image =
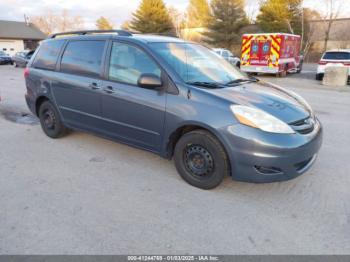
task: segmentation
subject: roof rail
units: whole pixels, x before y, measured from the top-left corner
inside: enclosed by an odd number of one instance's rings
[[[81,31],[71,31],[59,33],[52,34],[47,38],[56,38],[57,36],[72,35],[80,35],[95,34],[112,33],[116,33],[120,36],[132,36],[132,33],[128,31],[124,30],[83,30]]]

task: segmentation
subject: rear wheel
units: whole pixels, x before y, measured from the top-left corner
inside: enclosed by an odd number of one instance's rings
[[[297,69],[297,73],[301,73],[303,66],[303,61],[301,61],[298,66]]]
[[[220,142],[211,134],[209,132],[202,130],[195,130],[184,135],[180,138],[175,147],[174,159],[177,170],[183,179],[190,184],[201,189],[211,189],[216,187],[221,183],[225,176],[229,174],[229,163],[228,158],[224,149]]]
[[[58,138],[63,136],[67,133],[67,129],[63,124],[61,120],[60,116],[57,110],[53,104],[49,101],[44,101],[41,105],[39,109],[39,117],[42,129],[46,135],[52,138]]]

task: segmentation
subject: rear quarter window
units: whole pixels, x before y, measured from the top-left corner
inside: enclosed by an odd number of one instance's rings
[[[42,43],[39,48],[38,52],[35,58],[32,66],[36,68],[44,69],[49,70],[54,70],[56,65],[57,60],[61,49],[65,41],[63,40],[50,40]]]
[[[346,52],[326,52],[323,57],[322,59],[331,60],[350,60],[350,53]]]
[[[99,77],[101,70],[102,59],[106,41],[83,40],[85,41],[72,41],[68,43],[62,57],[60,71],[66,73],[82,75],[94,77]]]

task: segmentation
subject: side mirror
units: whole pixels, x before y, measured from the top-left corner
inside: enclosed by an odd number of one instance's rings
[[[148,89],[159,89],[163,84],[161,78],[154,74],[142,74],[139,78],[137,83],[139,87],[140,87]]]

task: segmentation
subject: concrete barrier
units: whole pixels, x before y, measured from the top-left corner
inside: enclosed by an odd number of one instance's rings
[[[322,84],[328,86],[345,86],[347,85],[348,77],[348,68],[344,66],[330,66],[325,68],[325,72]]]

